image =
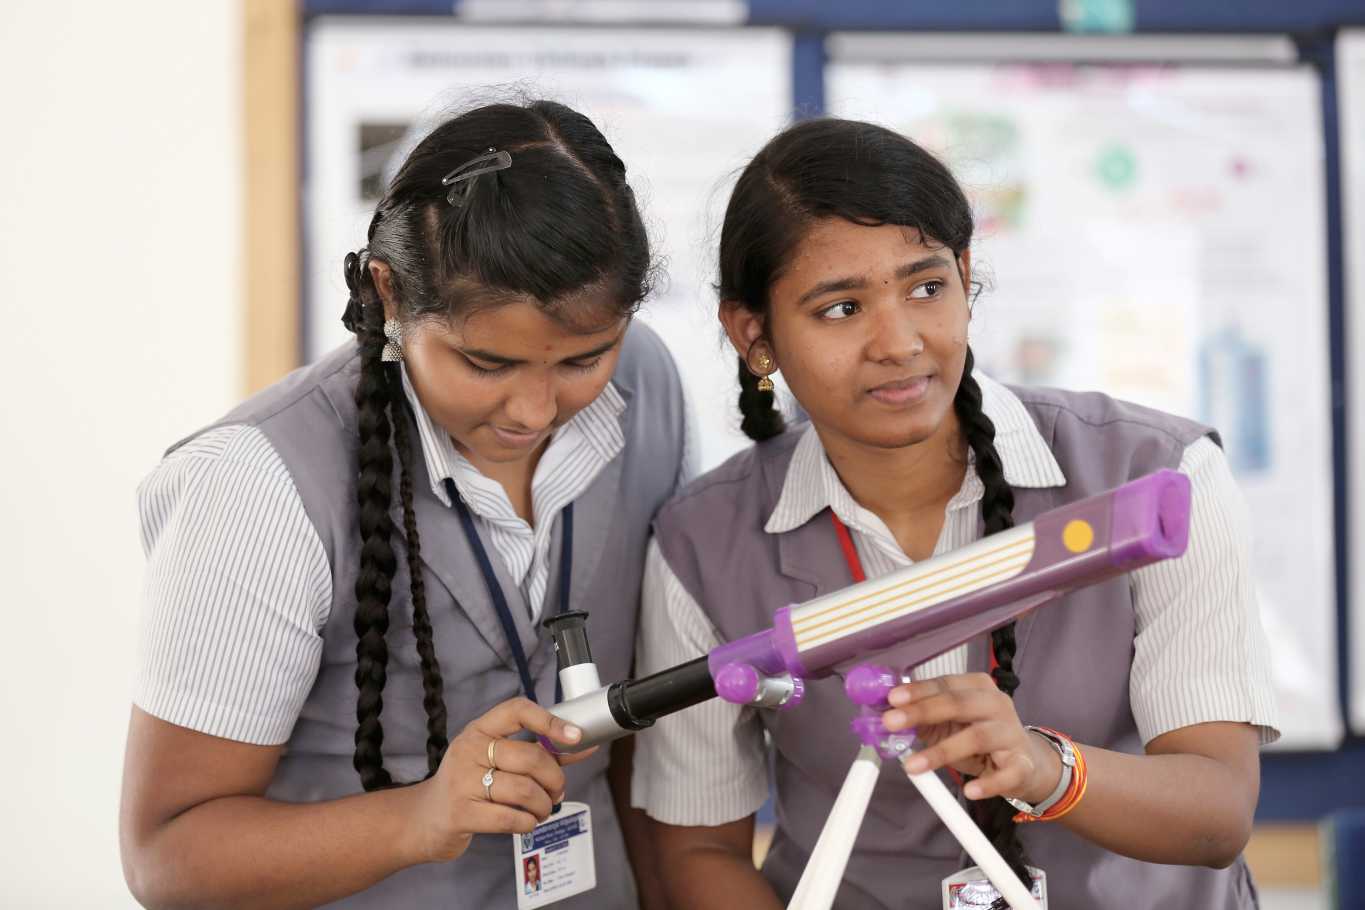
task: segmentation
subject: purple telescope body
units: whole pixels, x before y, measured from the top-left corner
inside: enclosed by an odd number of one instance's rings
[[[786,708],[799,704],[806,679],[824,677],[845,664],[893,647],[902,667],[920,664],[1068,592],[1184,553],[1189,538],[1190,479],[1176,471],[1162,470],[1099,495],[1046,512],[1029,523],[996,534],[958,550],[775,613],[772,627],[713,649],[709,655],[640,680],[624,681],[574,698],[565,684],[566,700],[550,710],[585,730],[579,749],[648,727],[655,719],[718,695],[731,703]]]
[[[1188,540],[1190,487],[1187,476],[1166,469],[1105,493],[1049,511],[1032,521],[936,558],[805,603],[778,609],[771,628],[713,649],[707,659],[720,697],[743,704],[764,700],[761,686],[744,685],[753,677],[819,678],[843,663],[898,645],[897,656],[909,665],[918,665],[1069,591],[1184,553]]]

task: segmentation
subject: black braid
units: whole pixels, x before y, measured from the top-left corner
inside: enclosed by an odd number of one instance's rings
[[[434,646],[433,630],[426,602],[420,555],[420,539],[414,510],[411,478],[412,462],[412,444],[408,426],[406,400],[403,392],[400,372],[396,364],[391,364],[388,373],[395,442],[400,464],[400,498],[403,510],[413,618],[413,628],[421,665],[428,738],[426,742],[429,776],[435,774],[447,747],[447,711],[444,699],[444,684]]]
[[[362,365],[356,391],[359,442],[358,517],[362,541],[360,570],[355,583],[357,652],[356,684],[358,689],[355,767],[366,791],[393,786],[392,776],[383,768],[382,692],[386,682],[388,614],[396,565],[389,512],[392,502],[393,450],[399,454],[399,495],[403,509],[414,631],[421,664],[428,733],[427,748],[429,776],[436,772],[448,744],[443,680],[435,652],[432,628],[426,602],[420,555],[420,538],[414,511],[411,477],[412,451],[399,365],[382,361],[384,311],[367,273],[366,254],[348,254],[343,271],[351,294],[342,321],[357,334]]]
[[[741,429],[752,440],[761,441],[780,435],[785,430],[785,420],[775,405],[775,394],[771,391],[759,391],[758,378],[749,369],[743,357],[738,360],[738,376],[740,384],[739,405],[742,417]]]
[[[1014,494],[1004,476],[1003,465],[994,445],[995,427],[982,409],[982,392],[972,373],[974,358],[969,347],[961,380],[954,402],[954,408],[964,437],[974,457],[976,472],[984,487],[981,503],[984,533],[988,536],[1013,527]],[[1012,818],[1016,810],[1003,799],[995,798],[978,804],[976,811],[982,831],[1028,888],[1031,884],[1023,849]],[[997,664],[991,675],[998,687],[1012,698],[1020,682],[1012,666],[1016,648],[1015,623],[1011,621],[990,633]],[[1001,898],[993,905],[992,910],[1007,910],[1007,905]]]
[[[352,284],[352,258],[347,258],[347,280],[352,286],[347,315],[358,309],[357,332],[361,361],[356,397],[359,440],[358,454],[357,511],[362,544],[360,567],[355,583],[356,610],[353,624],[357,639],[357,663],[355,679],[358,690],[354,764],[366,792],[391,786],[393,780],[383,766],[382,751],[383,734],[381,718],[388,652],[385,637],[389,624],[388,610],[396,561],[391,542],[392,527],[389,515],[392,493],[393,458],[389,443],[391,428],[388,412],[389,390],[381,355],[386,341],[383,332],[384,310],[372,296],[367,305],[361,290],[366,278],[359,264]]]

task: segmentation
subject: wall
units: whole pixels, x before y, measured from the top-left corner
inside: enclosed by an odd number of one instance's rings
[[[241,339],[240,12],[233,0],[148,0],[135,4],[9,0],[0,32],[0,76],[7,122],[0,148],[4,350],[0,362],[4,402],[0,424],[0,498],[5,670],[0,699],[8,736],[0,755],[4,824],[0,826],[4,905],[16,907],[133,907],[122,879],[117,846],[117,805],[143,567],[133,491],[165,445],[223,412],[241,388]]]

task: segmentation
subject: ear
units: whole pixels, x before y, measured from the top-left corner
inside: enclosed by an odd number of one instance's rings
[[[733,347],[741,358],[746,358],[754,343],[765,335],[765,324],[763,316],[753,312],[737,301],[724,300],[720,303],[718,316]]]
[[[369,264],[369,270],[375,287],[383,303],[386,320],[395,319],[398,308],[393,286],[392,270],[386,262],[371,257]]]

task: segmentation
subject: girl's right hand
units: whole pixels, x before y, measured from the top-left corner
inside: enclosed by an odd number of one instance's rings
[[[417,809],[423,861],[444,863],[463,854],[475,833],[527,833],[551,814],[553,807],[564,799],[565,777],[560,765],[572,764],[593,754],[595,748],[576,754],[555,756],[538,743],[505,738],[526,730],[570,747],[581,739],[581,731],[523,697],[501,703],[469,724],[451,742],[435,775],[411,789],[420,792]],[[494,753],[495,768],[489,801],[482,780],[489,767],[488,747],[491,740],[497,743]]]

